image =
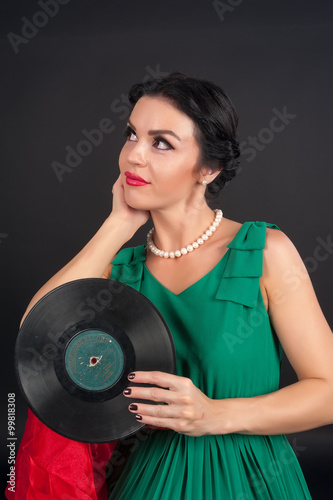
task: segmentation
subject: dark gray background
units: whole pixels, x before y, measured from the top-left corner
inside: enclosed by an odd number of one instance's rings
[[[247,142],[249,136],[260,136],[266,143],[250,162],[248,154],[242,154],[242,171],[220,196],[218,203],[226,217],[239,221],[262,220],[275,223],[292,239],[306,263],[319,300],[329,323],[333,325],[333,312],[330,307],[333,260],[332,251],[321,243],[330,239],[332,224],[331,208],[332,176],[332,19],[333,7],[330,2],[301,1],[225,0],[228,9],[223,16],[218,14],[212,1],[199,0],[145,1],[69,1],[25,44],[19,44],[16,53],[7,35],[10,31],[22,37],[23,15],[30,21],[41,8],[36,1],[1,1],[1,140],[2,144],[0,250],[2,271],[1,280],[1,337],[2,341],[1,384],[1,408],[6,408],[8,391],[17,394],[17,437],[22,437],[27,408],[19,392],[13,369],[13,352],[20,319],[30,299],[43,283],[77,253],[98,228],[110,211],[112,183],[117,179],[117,160],[123,141],[122,133],[126,116],[126,104],[119,102],[132,84],[152,75],[177,70],[214,81],[225,89],[235,103],[240,116],[239,140]],[[298,456],[314,499],[332,499],[332,426],[288,436]],[[81,131],[95,129],[103,118],[111,119],[115,127],[72,171],[64,174],[60,183],[51,165],[55,161],[65,164],[66,146],[76,147],[84,137]],[[295,116],[280,132],[265,132],[276,109],[282,112],[284,107]],[[1,462],[4,478],[8,471],[6,442],[6,411],[1,412]],[[282,385],[295,381],[295,376],[286,362],[283,367]],[[150,224],[146,224],[128,245],[143,243]]]

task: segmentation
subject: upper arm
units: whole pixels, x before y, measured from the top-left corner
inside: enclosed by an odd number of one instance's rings
[[[266,246],[264,251],[263,266],[263,278],[268,298],[268,311],[272,324],[284,350],[299,379],[312,378],[332,379],[333,355],[333,335],[320,307],[307,270],[298,252],[292,242],[282,231],[267,228]]]
[[[106,279],[110,279],[111,274],[112,266],[110,263],[105,270],[102,276],[101,277]]]

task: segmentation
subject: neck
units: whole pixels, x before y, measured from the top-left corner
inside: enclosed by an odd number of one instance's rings
[[[215,214],[207,205],[198,209],[185,209],[181,210],[173,208],[169,208],[164,210],[151,211],[151,214],[154,226],[153,240],[155,245],[160,249],[167,251],[173,251],[179,248],[185,247],[201,236],[214,220]]]

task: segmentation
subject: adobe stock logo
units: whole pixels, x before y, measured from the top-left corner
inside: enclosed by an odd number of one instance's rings
[[[256,136],[248,136],[247,140],[240,143],[241,154],[244,155],[247,162],[252,162],[256,157],[258,151],[260,152],[264,150],[266,146],[272,142],[276,134],[282,132],[289,125],[290,121],[295,119],[297,115],[295,114],[288,113],[287,106],[283,106],[282,112],[275,108],[272,109],[273,116],[271,118],[269,122],[269,126],[261,129]]]
[[[99,146],[102,142],[104,138],[104,134],[108,134],[115,130],[115,126],[109,118],[104,118],[98,123],[98,128],[92,129],[89,131],[85,129],[81,130],[81,132],[86,138],[78,142],[75,149],[68,144],[65,148],[67,154],[65,158],[65,163],[61,163],[57,161],[53,161],[51,165],[56,175],[59,182],[63,182],[63,177],[65,173],[69,173],[82,162],[82,158],[90,155],[93,150],[93,147]]]
[[[98,124],[95,128],[88,130],[82,128],[81,133],[84,137],[73,147],[68,144],[65,148],[66,154],[64,162],[54,161],[50,164],[59,182],[63,182],[65,175],[74,171],[76,167],[80,165],[83,159],[87,157],[92,153],[94,149],[102,144],[105,134],[110,134],[115,130],[116,126],[110,118],[106,117],[99,120]],[[122,121],[129,116],[132,106],[128,99],[128,95],[121,94],[120,98],[114,99],[110,106],[111,111]],[[141,82],[146,82],[151,78],[159,78],[169,75],[160,69],[160,64],[157,64],[155,68],[150,67],[149,65],[145,67],[146,73]]]
[[[229,13],[234,11],[236,7],[242,4],[243,0],[230,0],[224,1],[218,0],[214,0],[213,2],[213,6],[215,9],[218,15],[221,22],[225,21],[225,13]]]
[[[0,243],[2,243],[2,239],[4,239],[8,237],[8,233],[0,233]]]
[[[25,16],[21,17],[23,24],[21,31],[21,36],[11,31],[6,35],[16,55],[19,51],[19,46],[22,44],[26,44],[38,34],[40,28],[44,27],[48,24],[49,20],[57,15],[59,11],[59,6],[68,4],[71,0],[40,0],[36,3],[43,9],[34,13],[31,21]]]

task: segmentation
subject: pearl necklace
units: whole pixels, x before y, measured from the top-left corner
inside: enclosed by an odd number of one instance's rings
[[[195,241],[191,244],[178,250],[169,252],[158,249],[154,244],[152,236],[154,229],[154,227],[148,232],[147,237],[147,245],[150,251],[156,255],[162,257],[167,258],[171,258],[180,257],[196,249],[206,241],[213,234],[220,223],[223,216],[223,212],[219,209],[215,209],[214,212],[216,213],[215,218],[211,226]]]

